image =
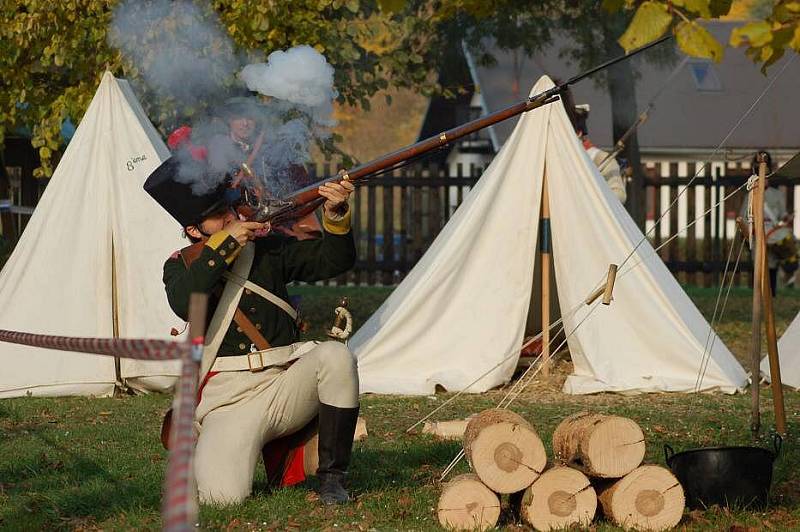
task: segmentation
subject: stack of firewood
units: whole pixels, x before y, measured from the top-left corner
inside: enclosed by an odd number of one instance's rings
[[[511,507],[537,531],[590,525],[599,506],[609,520],[627,529],[642,530],[665,530],[673,527],[680,521],[684,507],[683,488],[669,470],[656,465],[641,465],[645,454],[645,442],[642,430],[634,421],[621,417],[583,412],[564,419],[553,433],[554,461],[549,465],[542,441],[531,424],[520,416],[507,410],[492,409],[481,412],[470,420],[464,433],[464,451],[474,473],[461,475],[445,484],[438,505],[438,520],[445,528],[465,530],[484,530],[495,526],[500,515],[502,494],[508,494]]]

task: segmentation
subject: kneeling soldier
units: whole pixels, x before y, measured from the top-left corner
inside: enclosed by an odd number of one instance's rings
[[[240,220],[226,202],[223,188],[201,195],[192,195],[190,186],[175,179],[180,165],[174,157],[161,165],[150,177],[144,187],[181,225],[190,239],[201,244],[182,249],[165,262],[163,278],[169,303],[176,314],[186,320],[191,292],[210,293],[214,313],[209,325],[201,373],[202,393],[195,418],[199,429],[194,465],[201,502],[236,503],[250,495],[256,463],[264,445],[300,432],[317,419],[319,432],[318,469],[320,499],[327,504],[343,503],[350,499],[343,483],[349,462],[358,412],[358,380],[354,356],[339,342],[299,342],[294,310],[289,305],[286,284],[292,281],[316,281],[340,275],[353,267],[356,255],[347,201],[354,187],[349,183],[323,185],[318,192],[325,198],[323,218],[324,235],[322,239],[299,241],[274,232],[255,239],[255,233],[263,234],[266,224]]]

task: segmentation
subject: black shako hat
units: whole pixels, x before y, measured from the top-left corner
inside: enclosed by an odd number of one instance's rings
[[[228,99],[216,110],[216,114],[225,120],[230,120],[245,117],[255,119],[258,115],[259,101],[253,97],[237,96]]]
[[[207,216],[224,207],[227,203],[225,183],[221,183],[216,189],[200,195],[193,193],[191,184],[176,179],[180,172],[187,176],[186,172],[206,172],[205,165],[201,163],[179,161],[176,156],[172,156],[161,164],[148,178],[144,184],[144,190],[184,227],[198,224]]]

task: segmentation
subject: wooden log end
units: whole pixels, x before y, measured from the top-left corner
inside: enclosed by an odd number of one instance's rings
[[[557,462],[570,465],[593,477],[606,478],[620,478],[640,465],[644,457],[646,444],[642,430],[633,420],[623,417],[581,412],[565,419],[555,430],[553,436],[553,449]]]
[[[639,467],[621,479],[617,481],[598,488],[599,494],[598,498],[606,517],[618,525],[628,529],[651,531],[667,530],[677,525],[683,515],[685,504],[684,490],[678,480],[668,469],[652,464]]]
[[[495,526],[500,516],[500,501],[497,495],[484,485],[476,474],[464,474],[456,477],[444,485],[437,507],[437,517],[442,527],[453,530],[486,530]]]
[[[437,421],[428,421],[423,424],[422,434],[429,434],[437,438],[444,440],[462,440],[467,426],[470,419],[461,419],[459,420]]]
[[[557,466],[546,471],[525,491],[520,508],[520,514],[523,519],[537,530],[547,530],[568,528],[573,526],[588,527],[594,517],[597,507],[597,497],[595,491],[588,478],[581,472],[569,467]]]
[[[585,445],[584,453],[593,470],[597,472],[597,476],[608,478],[619,478],[629,473],[641,464],[644,458],[646,449],[645,437],[639,425],[631,419],[617,416],[609,416],[602,422],[597,424]]]
[[[498,493],[512,493],[523,490],[535,481],[544,469],[547,459],[543,443],[534,429],[524,418],[508,410],[492,409],[479,413],[468,423],[464,436],[464,447],[465,453],[474,471],[489,488]]]

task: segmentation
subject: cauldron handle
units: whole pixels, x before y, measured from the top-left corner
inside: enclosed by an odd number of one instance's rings
[[[782,438],[777,432],[773,434],[773,443],[774,453],[773,460],[779,456],[782,446]]]
[[[665,459],[665,463],[669,466],[671,464],[669,464],[671,459],[675,454],[675,453],[672,447],[668,444],[664,444]]]

